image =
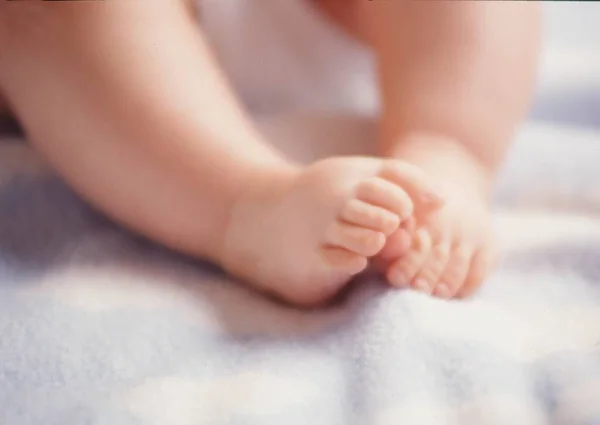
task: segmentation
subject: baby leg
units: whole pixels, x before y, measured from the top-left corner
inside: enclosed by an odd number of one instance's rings
[[[247,120],[217,69],[188,9],[178,2],[0,2],[0,37],[3,53],[0,57],[0,86],[34,145],[79,193],[113,218],[147,236],[180,251],[214,261],[258,287],[295,303],[312,304],[326,300],[366,266],[366,258],[376,254],[400,221],[412,212],[412,204],[403,186],[417,199],[430,191],[419,174],[399,161],[364,158],[326,160],[306,168],[292,165],[271,150]],[[432,202],[432,195],[423,197],[423,202]]]
[[[373,48],[380,72],[381,92],[384,113],[381,124],[381,153],[416,164],[438,183],[447,202],[444,208],[431,215],[416,214],[416,232],[413,247],[408,251],[392,247],[383,251],[391,261],[395,250],[398,258],[386,269],[390,282],[398,286],[408,286],[443,297],[465,296],[473,293],[489,272],[494,261],[494,248],[489,197],[495,172],[501,164],[516,127],[525,116],[534,84],[539,38],[539,6],[536,2],[370,1],[352,1],[358,31]]]
[[[287,171],[288,165],[267,147],[246,120],[223,80],[198,32],[197,24],[184,5],[173,2],[1,2],[0,10],[0,87],[35,147],[41,151],[54,168],[83,196],[112,217],[139,232],[181,251],[216,261],[229,210],[237,196],[258,176]]]
[[[229,227],[225,237],[224,265],[234,273],[245,278],[265,290],[302,305],[313,305],[325,301],[338,292],[353,276],[367,268],[368,258],[377,255],[385,244],[387,237],[397,230],[401,222],[411,216],[415,204],[434,206],[440,202],[418,168],[396,160],[365,157],[335,157],[316,162],[287,179],[266,183],[244,194],[233,210]]]

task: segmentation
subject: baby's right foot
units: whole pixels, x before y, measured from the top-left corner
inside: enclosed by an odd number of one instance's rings
[[[242,195],[234,207],[225,236],[221,257],[223,266],[230,272],[248,281],[262,290],[273,294],[289,302],[307,306],[325,302],[337,293],[352,277],[365,269],[369,258],[378,254],[385,244],[386,238],[398,228],[401,222],[412,215],[414,203],[430,206],[439,206],[442,202],[419,169],[400,160],[360,157],[342,157],[320,161],[300,171],[295,170],[249,183],[249,190]]]

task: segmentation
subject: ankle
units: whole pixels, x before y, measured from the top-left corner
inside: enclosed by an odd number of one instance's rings
[[[219,264],[229,271],[231,261],[232,245],[238,244],[240,229],[253,226],[256,215],[275,199],[283,195],[286,190],[296,179],[302,168],[294,164],[282,161],[281,163],[264,165],[249,168],[244,174],[240,188],[229,204],[225,220],[221,228],[217,252]]]
[[[401,159],[414,164],[422,168],[442,186],[448,186],[452,189],[458,185],[463,193],[473,189],[481,196],[488,198],[493,179],[493,171],[488,167],[459,140],[430,133],[413,133],[400,138],[384,152],[385,156]]]

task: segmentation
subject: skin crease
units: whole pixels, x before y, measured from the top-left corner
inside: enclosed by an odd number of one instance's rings
[[[409,286],[444,297],[471,294],[487,274],[492,255],[487,197],[492,176],[529,101],[537,50],[537,5],[533,2],[478,2],[352,1],[343,9],[339,0],[316,3],[330,18],[376,50],[383,102],[381,158],[331,158],[302,169],[274,152],[254,128],[213,59],[188,2],[164,1],[148,2],[3,2],[0,7],[0,89],[34,145],[79,194],[117,221],[178,251],[215,261],[254,286],[295,304],[307,306],[326,302],[373,258],[395,286]]]

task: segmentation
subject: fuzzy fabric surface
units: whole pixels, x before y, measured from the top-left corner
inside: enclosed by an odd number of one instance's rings
[[[501,177],[497,192],[497,228],[504,261],[475,298],[465,301],[442,301],[408,291],[392,291],[373,278],[360,278],[349,292],[330,308],[311,312],[299,311],[272,302],[220,274],[214,267],[173,254],[119,228],[81,201],[16,137],[0,141],[0,423],[18,425],[153,424],[378,424],[590,424],[600,422],[600,218],[600,134],[560,127],[530,125],[522,132]],[[364,137],[369,130],[364,120],[335,120],[312,130],[329,138]],[[279,131],[299,132],[298,127],[279,127]]]
[[[600,423],[600,129],[600,31],[600,4],[591,2],[546,3],[546,40],[540,88],[532,114],[533,120],[551,122],[555,125],[530,124],[520,133],[496,189],[495,223],[503,259],[476,298],[465,301],[441,301],[409,291],[392,291],[375,279],[362,277],[331,308],[306,313],[272,302],[222,275],[215,267],[174,254],[120,228],[84,203],[16,136],[0,137],[0,425],[265,425],[272,424],[353,425],[510,425],[517,424],[590,425]],[[338,150],[340,142],[348,153],[361,153],[374,128],[367,120],[353,118],[317,120],[304,118],[266,125],[273,139],[290,141],[283,150],[306,161]]]

